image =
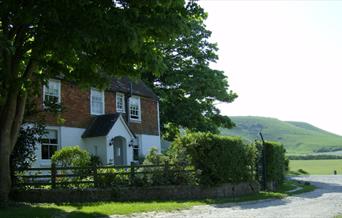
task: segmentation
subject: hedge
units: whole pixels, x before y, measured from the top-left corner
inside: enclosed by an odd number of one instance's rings
[[[266,153],[266,166],[267,164],[266,171],[266,177],[267,181],[273,181],[278,185],[283,183],[285,176],[286,165],[285,150],[282,144],[275,142],[267,141],[263,144],[265,145]]]
[[[197,172],[198,183],[202,185],[214,185],[224,183],[236,183],[250,181],[254,180],[255,176],[254,175],[256,163],[257,151],[255,144],[246,144],[242,142],[241,138],[215,135],[210,133],[190,133],[182,137],[177,138],[171,146],[170,152],[171,158],[174,162],[183,162],[183,164],[189,164],[193,165]]]

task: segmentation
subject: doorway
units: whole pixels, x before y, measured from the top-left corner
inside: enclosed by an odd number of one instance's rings
[[[114,157],[114,165],[125,165],[126,163],[126,141],[124,137],[118,136],[113,139],[113,143]]]

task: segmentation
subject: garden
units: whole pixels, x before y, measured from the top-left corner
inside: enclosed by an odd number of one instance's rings
[[[209,133],[189,133],[176,139],[165,153],[161,154],[155,149],[151,149],[148,155],[138,163],[133,163],[127,166],[103,166],[97,156],[92,156],[86,151],[81,149],[77,146],[64,147],[53,155],[51,168],[36,168],[16,169],[14,176],[14,187],[12,195],[15,200],[25,199],[34,202],[62,202],[66,199],[34,198],[34,193],[39,193],[40,198],[44,192],[48,196],[59,191],[55,196],[63,196],[72,201],[127,200],[138,200],[187,199],[191,198],[196,199],[206,197],[228,197],[256,193],[260,190],[259,183],[266,179],[268,185],[262,188],[273,190],[282,184],[287,167],[284,155],[285,151],[282,145],[274,142],[255,143],[249,144],[244,142],[238,137],[221,136]],[[93,198],[84,198],[82,193],[88,193],[91,189]],[[131,198],[123,197],[125,193],[130,193],[134,193]],[[101,190],[101,193],[94,193],[94,189]],[[218,192],[222,193],[218,195],[212,194]],[[70,198],[78,195],[78,198]]]

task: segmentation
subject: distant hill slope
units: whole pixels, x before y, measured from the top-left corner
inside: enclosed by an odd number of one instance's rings
[[[265,139],[268,140],[278,141],[284,144],[289,154],[310,154],[316,152],[328,152],[342,150],[342,137],[318,128],[308,123],[291,121],[283,121],[273,118],[260,117],[244,116],[239,117],[231,117],[231,118],[237,126],[232,129],[221,129],[221,135],[238,135],[250,141],[254,141],[256,139],[260,139],[259,134],[260,130],[263,134]]]

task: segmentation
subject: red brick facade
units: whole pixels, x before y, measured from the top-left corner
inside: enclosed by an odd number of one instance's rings
[[[67,126],[70,127],[87,128],[92,120],[94,116],[90,114],[90,90],[83,90],[74,85],[69,82],[61,81],[61,102],[63,109],[63,111],[60,116],[65,121],[62,123],[58,123],[57,120],[56,115],[46,112],[41,113],[40,115],[43,115],[45,123],[48,125]],[[141,121],[137,122],[129,121],[128,124],[131,130],[136,134],[141,134],[158,135],[158,117],[157,104],[156,100],[140,96],[141,112]],[[116,113],[116,93],[111,91],[105,91],[105,113],[107,114]],[[43,109],[43,99],[44,98],[40,97],[39,102],[41,109]],[[126,112],[128,111],[126,107]]]

